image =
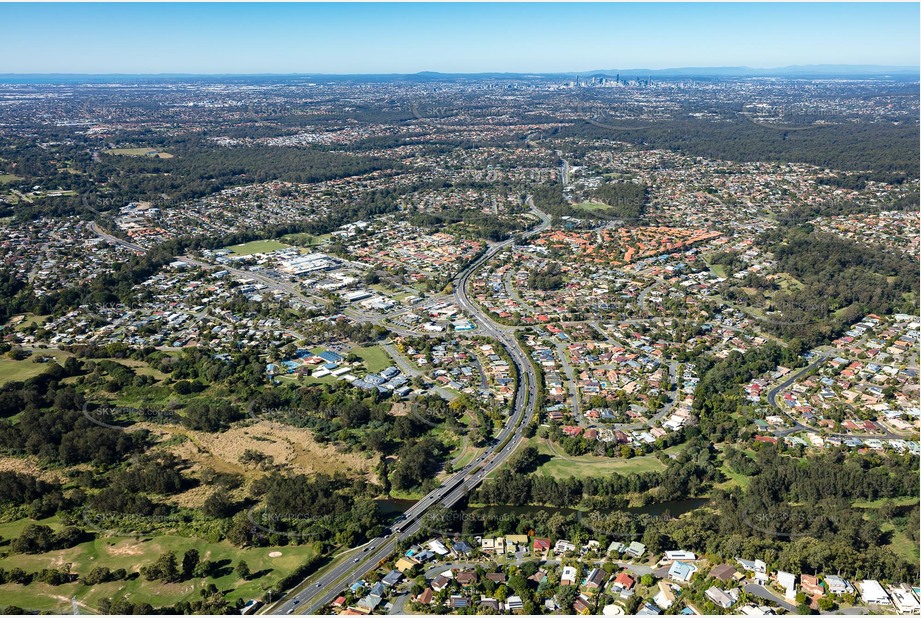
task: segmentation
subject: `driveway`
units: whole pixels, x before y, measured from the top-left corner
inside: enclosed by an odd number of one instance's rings
[[[765,587],[758,584],[748,584],[744,586],[744,590],[748,593],[759,598],[770,601],[792,613],[796,613],[796,606],[786,601]]]

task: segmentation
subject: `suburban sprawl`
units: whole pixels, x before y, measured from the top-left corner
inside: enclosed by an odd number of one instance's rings
[[[457,77],[425,73],[406,77],[174,78],[0,85],[0,613],[744,615],[919,613],[919,431],[920,427],[918,76],[865,79],[510,75]]]

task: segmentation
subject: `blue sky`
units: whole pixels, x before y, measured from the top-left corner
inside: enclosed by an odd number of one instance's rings
[[[919,51],[919,3],[665,4],[642,3],[588,4],[527,3],[493,4],[269,4],[223,3],[99,4],[0,4],[0,73],[407,73],[427,70],[446,72],[508,71],[513,72],[559,72],[619,68],[660,68],[698,66],[731,66],[774,67],[801,64],[877,64],[918,66]]]

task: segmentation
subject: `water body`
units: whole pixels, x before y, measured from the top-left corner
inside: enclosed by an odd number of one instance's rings
[[[416,500],[406,499],[396,499],[391,498],[387,499],[376,500],[379,513],[385,516],[396,516],[402,514],[417,502]]]
[[[640,507],[630,507],[623,509],[614,509],[607,511],[599,511],[601,515],[618,511],[638,515],[646,515],[656,517],[661,517],[667,515],[674,518],[703,506],[707,504],[709,500],[705,498],[695,498],[693,499],[679,500],[647,505]],[[570,508],[561,508],[546,506],[503,506],[476,507],[469,507],[463,512],[470,513],[492,513],[500,515],[512,515],[523,516],[534,515],[542,510],[550,514],[559,513],[565,516],[576,516],[580,514],[584,515],[588,512]]]
[[[562,508],[547,506],[511,506],[498,505],[483,507],[467,507],[461,512],[469,515],[489,513],[493,517],[519,516],[524,517],[544,511],[550,514],[559,513],[567,517],[577,517],[580,513],[584,516],[586,512],[571,508]],[[677,518],[683,514],[702,507],[708,503],[708,498],[694,498],[692,499],[678,500],[648,505],[640,507],[631,507],[618,510],[635,515],[645,515],[655,517],[664,517]],[[377,501],[378,510],[384,516],[395,516],[401,514],[410,508],[417,501],[405,499],[386,499]],[[606,514],[615,510],[600,512]]]

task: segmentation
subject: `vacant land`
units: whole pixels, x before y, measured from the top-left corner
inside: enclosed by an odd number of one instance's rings
[[[0,358],[0,386],[9,382],[23,381],[41,374],[49,368],[48,362],[35,362],[34,359],[42,357],[53,357],[58,364],[63,364],[66,358],[72,354],[57,350],[36,350],[32,356],[24,360],[18,361],[5,356]]]
[[[108,154],[123,156],[154,156],[165,159],[173,158],[173,155],[165,152],[159,152],[158,150],[151,148],[116,148],[104,151]]]
[[[580,210],[587,211],[603,211],[612,208],[608,205],[603,203],[597,202],[584,202],[574,205],[573,207]]]
[[[245,450],[253,450],[272,458],[273,463],[288,468],[292,473],[303,474],[323,473],[331,475],[340,472],[350,476],[365,476],[373,480],[373,469],[377,462],[377,457],[367,457],[358,453],[347,453],[333,446],[319,444],[314,440],[311,431],[269,421],[263,420],[248,427],[235,427],[225,432],[216,434],[191,430],[176,426],[142,425],[152,431],[164,432],[167,439],[185,435],[186,440],[170,448],[172,452],[194,463],[193,470],[199,467],[209,467],[218,471],[250,475],[255,471],[239,463],[239,459]]]
[[[226,247],[236,255],[250,255],[260,253],[266,253],[281,249],[289,248],[291,245],[286,244],[275,240],[258,240],[238,245]]]
[[[6,184],[20,180],[23,178],[12,174],[0,174],[0,184]]]
[[[392,360],[383,348],[378,346],[371,347],[356,347],[351,351],[362,359],[369,371],[374,372],[380,371],[393,364]]]
[[[537,472],[546,476],[557,478],[575,477],[581,478],[606,475],[612,473],[631,473],[654,472],[665,470],[665,466],[652,455],[640,456],[627,459],[621,458],[611,458],[591,455],[575,456],[566,455],[562,449],[543,440],[532,439],[530,443],[538,448],[539,454],[543,463],[538,467]]]
[[[331,234],[315,235],[304,233],[295,233],[293,234],[287,234],[281,237],[281,240],[301,247],[315,247],[327,243],[332,236]]]

